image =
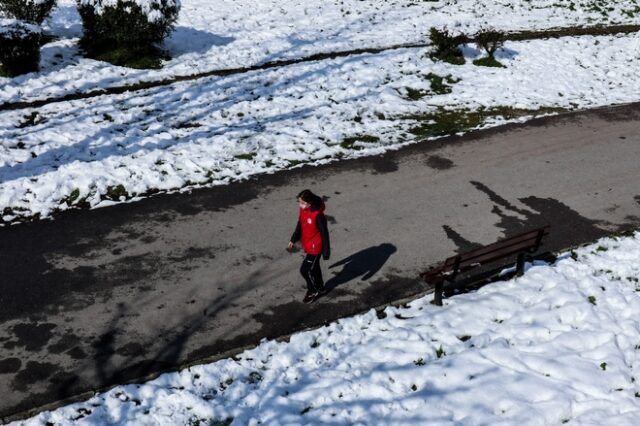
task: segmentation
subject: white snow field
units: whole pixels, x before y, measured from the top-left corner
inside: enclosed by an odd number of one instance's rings
[[[338,321],[322,328],[293,335],[288,342],[266,341],[236,357],[167,374],[145,384],[119,386],[86,401],[41,414],[12,426],[60,425],[420,425],[595,425],[636,426],[640,411],[640,231],[629,236],[608,238],[560,256],[556,264],[528,264],[524,277],[491,284],[478,291],[445,299],[443,308],[430,305],[431,295],[411,302],[402,308],[387,307],[381,320],[375,311]]]
[[[640,5],[637,0],[576,0],[572,1],[538,0],[521,1],[449,0],[432,1],[410,0],[182,0],[182,7],[175,31],[165,42],[165,48],[172,57],[161,70],[138,70],[119,67],[82,57],[78,48],[78,40],[82,33],[82,24],[77,12],[74,0],[58,0],[59,5],[45,25],[47,31],[62,38],[44,46],[42,50],[41,72],[10,79],[0,78],[0,103],[42,99],[100,88],[161,79],[178,75],[190,75],[212,70],[248,66],[279,59],[297,58],[316,53],[367,47],[378,47],[404,43],[427,42],[429,29],[435,27],[474,33],[480,29],[492,27],[508,31],[602,24],[640,24]]]
[[[405,48],[305,63],[222,77],[211,77],[117,95],[53,103],[41,107],[0,111],[0,225],[34,217],[48,218],[55,212],[78,206],[98,207],[140,198],[157,191],[172,191],[221,184],[306,163],[317,164],[344,158],[376,154],[419,140],[409,130],[417,124],[409,115],[504,107],[520,109],[519,120],[555,112],[548,108],[571,110],[638,101],[640,82],[640,35],[565,37],[558,39],[509,42],[496,55],[507,68],[485,68],[470,63],[483,54],[471,45],[465,46],[466,66],[431,61],[425,48]],[[43,47],[41,71],[12,79],[0,78],[0,103],[33,100],[219,69],[252,65],[280,59],[298,58],[321,52],[426,41],[429,27],[445,27],[470,34],[482,28],[499,28],[507,31],[601,24],[640,24],[639,0],[579,0],[560,3],[548,0],[486,2],[478,0],[444,1],[300,0],[184,0],[177,28],[165,45],[174,57],[160,70],[133,70],[82,58],[76,45],[82,30],[74,0],[59,0],[59,4],[45,30],[62,38]],[[507,122],[498,113],[472,127],[486,127]],[[443,77],[444,89],[431,81]]]
[[[50,104],[34,109],[0,111],[0,210],[4,223],[36,215],[47,217],[53,212],[81,204],[96,207],[127,199],[136,199],[154,190],[169,191],[205,185],[217,185],[306,163],[318,164],[336,159],[378,154],[418,140],[407,130],[416,125],[407,115],[452,110],[509,107],[531,110],[529,115],[544,113],[543,106],[577,109],[637,101],[640,87],[640,35],[566,37],[556,39],[509,42],[496,55],[506,68],[491,68],[472,65],[472,60],[483,55],[471,45],[466,47],[467,64],[460,66],[430,60],[427,49],[402,49],[294,65],[224,77],[213,77],[130,93]],[[431,88],[434,75],[443,77],[444,89]],[[498,116],[478,125],[482,127],[506,122]]]

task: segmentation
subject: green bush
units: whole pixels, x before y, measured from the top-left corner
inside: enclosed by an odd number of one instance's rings
[[[38,71],[39,67],[40,53],[41,32],[39,28],[30,24],[15,20],[0,20],[0,73],[6,76],[11,77],[30,72]]]
[[[5,14],[6,16],[27,22],[40,25],[49,15],[54,7],[56,6],[56,0],[0,0],[0,12]]]
[[[77,0],[78,10],[83,22],[84,30],[80,45],[90,57],[107,60],[116,64],[136,67],[155,67],[142,58],[151,56],[157,58],[158,66],[161,53],[157,46],[173,29],[178,16],[180,5],[179,0],[120,0],[107,2],[103,0]]]
[[[462,44],[469,42],[469,38],[463,34],[455,35],[451,35],[446,28],[442,30],[431,28],[430,31],[430,39],[433,45],[433,50],[430,55],[433,60],[442,60],[454,64],[464,64],[465,62],[462,52],[459,46]]]

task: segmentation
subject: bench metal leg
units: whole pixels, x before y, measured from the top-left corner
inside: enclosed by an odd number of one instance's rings
[[[437,305],[438,306],[442,306],[443,290],[443,281],[437,281],[435,285],[435,289],[434,296],[433,304]]]
[[[523,276],[524,272],[525,260],[525,255],[524,253],[520,253],[517,258],[516,273],[518,277],[519,277]]]

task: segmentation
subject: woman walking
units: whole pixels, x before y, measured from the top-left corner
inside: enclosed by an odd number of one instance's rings
[[[301,265],[300,272],[307,284],[307,292],[303,300],[304,303],[310,303],[316,300],[325,290],[320,265],[320,257],[327,261],[330,257],[330,249],[329,236],[326,218],[324,214],[325,206],[321,198],[307,189],[297,195],[299,210],[299,218],[294,232],[288,245],[288,250],[292,250],[295,243],[300,240],[306,255]]]

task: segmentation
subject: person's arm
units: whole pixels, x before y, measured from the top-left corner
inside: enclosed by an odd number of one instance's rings
[[[328,260],[330,257],[330,244],[328,228],[326,217],[322,214],[319,214],[316,218],[316,225],[321,233],[323,251],[322,255],[324,260]]]
[[[300,220],[298,219],[296,227],[293,234],[292,235],[290,241],[291,243],[295,243],[300,240],[301,234],[301,227]]]

